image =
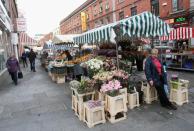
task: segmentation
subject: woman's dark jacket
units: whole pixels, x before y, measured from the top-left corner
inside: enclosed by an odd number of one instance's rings
[[[145,64],[145,74],[148,81],[148,82],[152,80],[154,83],[154,85],[160,85],[167,84],[167,79],[164,77],[166,77],[164,71],[162,64],[161,63],[162,68],[161,66],[162,70],[162,75],[160,76],[155,65],[154,64],[152,60],[152,57],[151,56],[147,58]],[[162,77],[162,81],[161,79]]]

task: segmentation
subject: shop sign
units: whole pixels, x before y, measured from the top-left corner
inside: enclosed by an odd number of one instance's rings
[[[175,18],[174,21],[176,23],[182,23],[187,21],[188,20],[184,17],[177,17],[179,18]]]
[[[13,45],[17,45],[18,43],[18,34],[16,33],[11,33],[11,42]]]
[[[26,19],[24,18],[17,18],[16,21],[17,25],[16,23],[17,27],[17,31],[19,32],[22,32],[27,30],[26,23]]]
[[[85,12],[81,12],[81,19],[82,27],[82,31],[86,31],[87,30],[87,26],[86,19],[87,21],[87,16]]]

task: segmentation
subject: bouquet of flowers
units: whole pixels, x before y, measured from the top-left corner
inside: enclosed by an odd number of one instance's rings
[[[114,72],[113,70],[113,75],[118,78],[120,79],[127,80],[129,77],[128,73],[123,70],[115,70]]]
[[[89,61],[85,63],[88,69],[88,73],[90,78],[92,78],[98,71],[99,73],[99,71],[101,68],[103,64],[103,61],[101,60],[96,59],[93,59],[89,60]]]
[[[82,77],[80,84],[80,85],[77,89],[78,93],[81,94],[88,92],[90,92],[94,90],[94,86],[95,82],[94,80],[89,80],[91,79],[87,78]]]
[[[116,96],[117,95],[120,88],[122,88],[122,87],[119,81],[117,80],[112,80],[107,83],[109,84],[104,84],[101,86],[101,90],[100,91],[104,93],[106,93],[111,96]]]
[[[78,89],[79,88],[81,83],[79,81],[75,80],[74,80],[69,83],[70,87],[74,89]]]
[[[98,73],[94,76],[93,77],[95,80],[99,80],[104,81],[111,80],[113,77],[113,73],[108,71],[104,72],[100,72]]]
[[[94,70],[98,70],[102,67],[103,63],[103,61],[102,60],[94,59],[96,58],[92,59],[88,61],[85,63],[89,69]]]

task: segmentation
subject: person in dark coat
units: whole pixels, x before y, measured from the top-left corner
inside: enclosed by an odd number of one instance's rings
[[[18,83],[18,71],[20,71],[20,68],[19,63],[15,56],[16,55],[11,55],[13,56],[9,57],[6,63],[7,68],[9,73],[10,74],[13,81],[16,86]]]
[[[27,58],[28,56],[26,52],[23,52],[21,58],[22,59],[24,68],[27,67],[28,67]]]
[[[30,63],[31,71],[36,72],[35,68],[35,64],[36,54],[33,50],[34,49],[31,49],[29,55],[28,53]]]
[[[158,53],[158,50],[156,49],[152,49],[151,54],[152,52],[152,55],[148,57],[145,63],[145,73],[147,80],[151,87],[152,89],[154,85],[155,89],[156,87],[157,92],[160,102],[161,106],[168,109],[175,110],[178,108],[172,104],[169,100],[166,94],[164,87],[165,84],[167,84],[165,78],[165,74],[163,68],[163,67],[160,61],[157,57]]]

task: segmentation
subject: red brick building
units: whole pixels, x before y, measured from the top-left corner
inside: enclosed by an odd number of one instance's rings
[[[184,24],[178,22],[178,26],[185,26],[189,26],[190,19],[189,16],[190,0],[87,0],[87,1],[74,11],[67,17],[60,22],[60,27],[62,35],[63,34],[78,34],[84,32],[82,29],[81,12],[84,12],[86,15],[86,31],[115,21],[138,14],[145,11],[150,11],[156,15],[160,16],[160,17],[173,26],[177,26],[176,24],[177,24],[174,20],[174,19],[182,17],[185,19]]]

